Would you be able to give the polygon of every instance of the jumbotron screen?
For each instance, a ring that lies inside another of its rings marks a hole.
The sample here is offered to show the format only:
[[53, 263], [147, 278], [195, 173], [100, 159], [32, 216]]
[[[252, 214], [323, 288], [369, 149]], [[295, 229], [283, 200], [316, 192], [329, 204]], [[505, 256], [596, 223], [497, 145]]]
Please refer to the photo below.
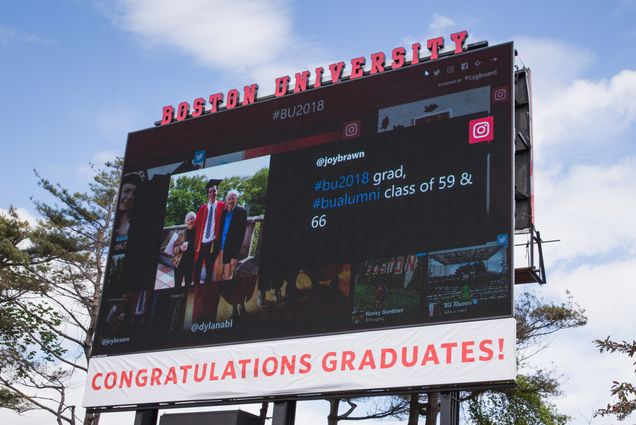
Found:
[[512, 316], [513, 162], [513, 51], [511, 43], [472, 51], [309, 90], [130, 134], [93, 355], [110, 355], [192, 347], [235, 344], [428, 325]]

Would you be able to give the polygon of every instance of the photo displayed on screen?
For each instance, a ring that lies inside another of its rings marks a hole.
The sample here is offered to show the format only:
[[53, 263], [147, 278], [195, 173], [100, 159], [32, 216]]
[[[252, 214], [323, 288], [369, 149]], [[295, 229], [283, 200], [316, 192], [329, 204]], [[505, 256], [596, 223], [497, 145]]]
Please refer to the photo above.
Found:
[[[245, 342], [403, 326], [414, 326], [512, 315], [512, 140], [511, 71], [502, 72], [502, 57], [513, 54], [503, 47], [490, 55], [498, 55], [499, 61], [482, 60], [496, 70], [482, 78], [447, 76], [446, 80], [431, 81], [418, 64], [405, 72], [349, 82], [339, 90], [318, 89], [284, 107], [275, 102], [265, 102], [209, 118], [210, 125], [194, 127], [176, 144], [176, 132], [142, 142], [144, 134], [130, 136], [126, 166], [122, 182], [97, 333], [94, 354], [113, 354], [160, 349]], [[309, 112], [292, 117], [293, 103], [304, 101], [297, 110]], [[226, 145], [238, 147], [230, 152], [220, 149]], [[222, 141], [217, 134], [237, 140]], [[151, 156], [143, 146], [153, 146]]]

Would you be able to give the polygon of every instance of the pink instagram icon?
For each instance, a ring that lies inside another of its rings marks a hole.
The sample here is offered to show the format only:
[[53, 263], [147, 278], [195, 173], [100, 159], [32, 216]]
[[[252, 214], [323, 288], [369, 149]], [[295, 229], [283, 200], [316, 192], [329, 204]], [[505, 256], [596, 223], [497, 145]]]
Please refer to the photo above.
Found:
[[493, 115], [488, 117], [471, 120], [469, 123], [469, 144], [474, 144], [484, 142], [491, 142], [494, 138], [494, 119]]

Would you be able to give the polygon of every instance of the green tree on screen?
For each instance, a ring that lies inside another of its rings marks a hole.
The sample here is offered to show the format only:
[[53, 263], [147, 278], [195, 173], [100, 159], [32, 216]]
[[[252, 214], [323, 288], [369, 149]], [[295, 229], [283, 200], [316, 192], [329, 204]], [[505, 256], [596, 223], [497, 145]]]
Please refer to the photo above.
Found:
[[[184, 224], [185, 215], [190, 211], [196, 212], [201, 205], [207, 201], [207, 195], [206, 186], [209, 178], [203, 174], [191, 176], [176, 176], [171, 180], [164, 223], [166, 227]], [[267, 189], [268, 169], [264, 168], [249, 176], [233, 176], [225, 178], [218, 186], [218, 199], [223, 200], [229, 190], [236, 190], [240, 193], [239, 204], [247, 209], [250, 216], [261, 215], [265, 213], [265, 202]]]
[[201, 204], [207, 201], [206, 186], [208, 179], [205, 175], [197, 175], [195, 176], [184, 176], [171, 180], [170, 185], [164, 223], [166, 227], [171, 226], [184, 224], [185, 215], [191, 211], [196, 212]]

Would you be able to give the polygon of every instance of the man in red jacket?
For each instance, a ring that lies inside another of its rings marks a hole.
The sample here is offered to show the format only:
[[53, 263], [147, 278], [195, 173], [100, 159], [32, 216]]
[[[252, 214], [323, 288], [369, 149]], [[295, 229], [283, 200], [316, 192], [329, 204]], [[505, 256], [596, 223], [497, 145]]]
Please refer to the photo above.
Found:
[[205, 283], [211, 283], [214, 273], [214, 263], [218, 250], [214, 248], [219, 245], [215, 242], [219, 235], [221, 217], [224, 207], [224, 203], [216, 200], [218, 188], [221, 180], [217, 179], [210, 179], [206, 186], [208, 198], [208, 202], [201, 205], [197, 212], [195, 224], [196, 233], [195, 240], [195, 249], [194, 284], [200, 283], [202, 266], [205, 264]]

